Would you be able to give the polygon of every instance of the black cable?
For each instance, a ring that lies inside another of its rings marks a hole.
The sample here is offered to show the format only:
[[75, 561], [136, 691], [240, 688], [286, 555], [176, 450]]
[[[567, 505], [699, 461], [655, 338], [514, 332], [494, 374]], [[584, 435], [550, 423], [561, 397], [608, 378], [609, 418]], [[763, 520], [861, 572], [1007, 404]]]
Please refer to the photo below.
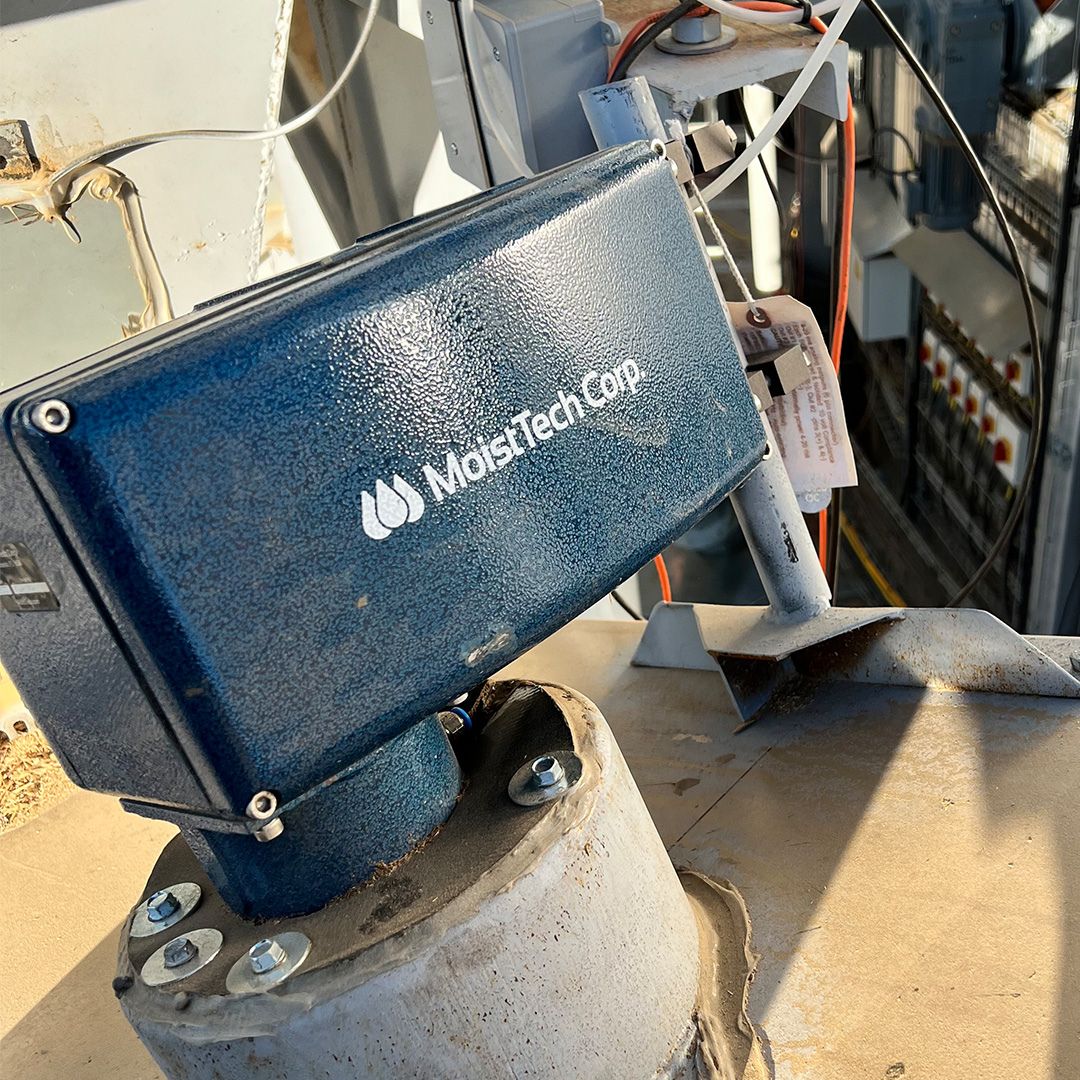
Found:
[[662, 33], [691, 11], [700, 6], [700, 0], [685, 0], [642, 32], [621, 60], [613, 72], [609, 82], [615, 82], [625, 79], [629, 68], [642, 52]]
[[615, 602], [633, 619], [637, 621], [645, 621], [643, 616], [637, 611], [619, 594], [617, 590], [612, 590], [610, 595]]
[[798, 162], [814, 164], [832, 164], [835, 160], [834, 156], [826, 155], [812, 155], [788, 146], [782, 142], [778, 136], [772, 140], [777, 149], [786, 155]]
[[[756, 159], [766, 180], [777, 211], [782, 230], [786, 227], [787, 217], [778, 188], [767, 166], [763, 155], [759, 154]], [[734, 95], [737, 110], [747, 135], [748, 143], [755, 141], [756, 135], [750, 122], [741, 91], [736, 91]]]
[[[887, 126], [873, 128], [871, 138], [871, 161], [874, 169], [890, 177], [905, 177], [918, 170], [918, 158], [910, 141], [905, 134], [895, 127]], [[877, 159], [877, 148], [878, 140], [880, 135], [891, 135], [902, 143], [909, 156], [911, 163], [907, 169], [895, 170], [885, 166]]]
[[1030, 338], [1033, 372], [1033, 415], [1031, 444], [1024, 470], [1008, 513], [997, 538], [982, 563], [967, 582], [948, 602], [949, 607], [958, 606], [984, 578], [1008, 543], [1016, 527], [1023, 509], [1032, 492], [1033, 482], [1044, 439], [1045, 420], [1042, 353], [1037, 316], [1029, 281], [1008, 219], [984, 169], [961, 126], [929, 74], [895, 25], [876, 0], [863, 0], [866, 6], [878, 21], [949, 127], [967, 163], [971, 167], [1002, 232], [1023, 300]]

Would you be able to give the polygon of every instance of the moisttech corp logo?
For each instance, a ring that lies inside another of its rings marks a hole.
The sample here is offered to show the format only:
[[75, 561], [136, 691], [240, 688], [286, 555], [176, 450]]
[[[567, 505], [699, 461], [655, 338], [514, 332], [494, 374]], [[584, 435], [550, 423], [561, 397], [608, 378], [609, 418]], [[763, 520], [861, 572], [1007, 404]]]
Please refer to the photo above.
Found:
[[364, 531], [372, 539], [379, 540], [387, 538], [396, 527], [419, 520], [425, 510], [425, 501], [419, 492], [400, 476], [395, 474], [389, 486], [380, 479], [376, 481], [374, 498], [367, 490], [361, 493], [361, 518]]
[[[629, 360], [606, 371], [589, 370], [574, 392], [558, 391], [556, 399], [539, 411], [524, 410], [515, 415], [500, 431], [474, 448], [460, 454], [452, 449], [438, 465], [425, 464], [421, 471], [431, 497], [439, 503], [488, 475], [510, 465], [517, 459], [585, 418], [587, 412], [605, 408], [621, 395], [636, 395], [644, 375], [635, 361]], [[384, 540], [396, 529], [419, 520], [425, 512], [426, 502], [420, 490], [395, 473], [389, 484], [378, 478], [374, 485], [374, 494], [364, 490], [361, 495], [361, 519], [364, 532], [373, 540]]]

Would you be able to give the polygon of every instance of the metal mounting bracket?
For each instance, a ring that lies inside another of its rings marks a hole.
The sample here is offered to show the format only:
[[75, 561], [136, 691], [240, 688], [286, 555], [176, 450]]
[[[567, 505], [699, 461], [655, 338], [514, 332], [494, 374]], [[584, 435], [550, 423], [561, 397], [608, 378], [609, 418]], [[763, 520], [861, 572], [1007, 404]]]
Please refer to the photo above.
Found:
[[636, 666], [718, 671], [743, 724], [751, 723], [779, 695], [810, 679], [927, 687], [948, 690], [1080, 698], [1080, 681], [1032, 643], [989, 613], [973, 609], [861, 609], [831, 608], [801, 622], [781, 621], [769, 608], [671, 603], [654, 607], [632, 662]]
[[[732, 44], [722, 51], [698, 56], [674, 56], [653, 48], [646, 49], [634, 64], [633, 73], [645, 77], [656, 92], [661, 112], [684, 119], [690, 116], [697, 104], [751, 84], [761, 83], [780, 94], [785, 93], [806, 64], [808, 56], [818, 43], [818, 35], [806, 33], [795, 27], [760, 25], [745, 21], [731, 21], [737, 35]], [[841, 40], [833, 48], [825, 64], [810, 85], [801, 103], [833, 119], [843, 119], [847, 116], [848, 46]], [[620, 24], [625, 32], [642, 14], [641, 8], [630, 0], [607, 0], [605, 14]]]

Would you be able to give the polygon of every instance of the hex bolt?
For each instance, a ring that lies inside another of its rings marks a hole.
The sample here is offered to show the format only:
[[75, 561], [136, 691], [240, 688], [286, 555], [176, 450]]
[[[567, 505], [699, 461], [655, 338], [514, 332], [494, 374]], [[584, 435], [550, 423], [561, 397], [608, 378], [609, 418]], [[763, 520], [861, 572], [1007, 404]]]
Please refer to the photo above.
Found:
[[248, 951], [248, 956], [252, 971], [256, 974], [265, 974], [279, 967], [287, 958], [286, 950], [274, 939], [262, 939], [254, 944]]
[[550, 755], [545, 755], [532, 760], [531, 769], [534, 781], [537, 787], [548, 788], [559, 784], [565, 778], [565, 771], [558, 759]]
[[273, 792], [265, 790], [256, 793], [251, 799], [246, 809], [247, 816], [256, 820], [266, 820], [272, 817], [277, 809], [278, 803], [277, 797]]
[[187, 937], [179, 937], [166, 944], [163, 951], [163, 964], [166, 969], [174, 969], [182, 966], [193, 960], [198, 954], [198, 946]]
[[449, 145], [449, 149], [452, 155], [457, 156], [459, 152], [457, 144], [452, 141]]
[[714, 13], [701, 17], [685, 17], [677, 21], [671, 28], [672, 40], [684, 44], [706, 44], [719, 39], [723, 31], [721, 15]]
[[497, 47], [493, 47], [493, 56], [496, 62], [501, 62], [501, 55], [500, 51]]
[[59, 434], [65, 432], [70, 426], [72, 419], [70, 407], [63, 401], [56, 399], [49, 399], [34, 406], [30, 415], [30, 419], [33, 425], [43, 432], [49, 434]]
[[178, 911], [181, 905], [175, 894], [167, 890], [159, 890], [152, 894], [147, 901], [146, 911], [147, 919], [151, 922], [161, 922], [167, 919]]
[[434, 17], [432, 11], [428, 10], [426, 13], [426, 20], [429, 25], [432, 25], [434, 22]]

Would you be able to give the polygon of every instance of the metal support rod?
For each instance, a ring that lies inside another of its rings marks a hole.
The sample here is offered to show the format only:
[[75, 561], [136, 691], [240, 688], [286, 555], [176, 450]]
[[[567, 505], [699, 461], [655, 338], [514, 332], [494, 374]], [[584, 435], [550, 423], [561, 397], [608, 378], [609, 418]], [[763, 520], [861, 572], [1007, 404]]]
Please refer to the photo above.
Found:
[[782, 621], [804, 621], [827, 609], [831, 601], [831, 593], [766, 416], [761, 416], [768, 442], [766, 455], [759, 467], [729, 496], [775, 616]]

